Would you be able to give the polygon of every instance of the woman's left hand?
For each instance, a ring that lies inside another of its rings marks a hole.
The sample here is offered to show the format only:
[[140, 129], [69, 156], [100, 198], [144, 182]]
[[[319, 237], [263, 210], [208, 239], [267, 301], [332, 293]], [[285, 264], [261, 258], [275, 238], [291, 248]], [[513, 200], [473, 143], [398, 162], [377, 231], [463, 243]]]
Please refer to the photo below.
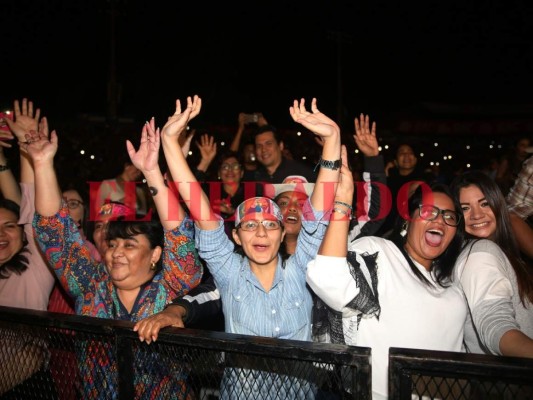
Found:
[[174, 137], [179, 138], [186, 127], [188, 122], [199, 114], [201, 107], [201, 99], [196, 95], [192, 98], [187, 96], [187, 106], [182, 113], [180, 99], [176, 100], [176, 109], [174, 114], [170, 116], [167, 122], [161, 131], [161, 136], [164, 138], [169, 138]]

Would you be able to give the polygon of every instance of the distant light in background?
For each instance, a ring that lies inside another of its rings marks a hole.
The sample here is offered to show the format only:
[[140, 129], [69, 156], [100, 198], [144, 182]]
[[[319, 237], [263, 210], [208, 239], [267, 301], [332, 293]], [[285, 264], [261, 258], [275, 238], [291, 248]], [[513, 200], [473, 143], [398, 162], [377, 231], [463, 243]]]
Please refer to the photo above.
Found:
[[470, 149], [470, 145], [466, 145], [466, 149], [469, 150]]
[[430, 162], [430, 166], [432, 166], [436, 164], [434, 162]]
[[84, 155], [85, 154], [85, 150], [81, 150], [80, 153], [80, 154]]
[[93, 160], [96, 158], [94, 157], [96, 156], [92, 155], [89, 157]]
[[306, 156], [302, 156], [302, 160], [306, 160], [308, 158]]
[[492, 144], [488, 146], [490, 147], [488, 148], [493, 149], [493, 145]]
[[449, 158], [447, 156], [443, 156], [443, 159], [446, 160]]
[[221, 146], [225, 146], [225, 142], [221, 142], [220, 144]]
[[379, 151], [382, 151], [383, 149], [380, 145], [378, 148]]
[[143, 178], [142, 181], [143, 183], [147, 183], [147, 182], [146, 178]]
[[297, 136], [301, 136], [301, 132], [298, 131], [297, 134]]
[[448, 155], [448, 159], [452, 159], [452, 155]]
[[434, 143], [434, 147], [438, 147], [439, 144], [436, 142]]
[[385, 149], [389, 149], [389, 146], [387, 145], [384, 146]]
[[441, 164], [438, 162], [436, 162], [435, 165], [438, 166]]
[[189, 149], [188, 155], [192, 155], [194, 153], [190, 150]]
[[499, 145], [497, 146], [499, 150], [500, 149], [502, 148], [502, 145]]
[[467, 163], [466, 166], [468, 168], [472, 167], [471, 166], [471, 164]]
[[420, 153], [420, 157], [424, 157], [424, 153]]
[[359, 149], [355, 149], [354, 152], [356, 154], [360, 153], [359, 152]]

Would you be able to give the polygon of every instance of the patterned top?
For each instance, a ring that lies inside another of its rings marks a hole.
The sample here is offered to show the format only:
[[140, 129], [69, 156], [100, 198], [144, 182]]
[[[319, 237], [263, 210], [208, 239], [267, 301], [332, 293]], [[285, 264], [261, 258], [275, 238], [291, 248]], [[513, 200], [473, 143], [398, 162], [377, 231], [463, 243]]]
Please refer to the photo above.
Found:
[[[161, 311], [175, 297], [184, 295], [200, 282], [203, 270], [194, 245], [194, 230], [192, 221], [187, 218], [174, 230], [165, 232], [163, 255], [163, 269], [154, 276], [152, 280], [143, 284], [130, 314], [121, 302], [103, 263], [94, 261], [86, 244], [82, 237], [76, 224], [70, 217], [65, 202], [57, 215], [45, 217], [36, 213], [33, 223], [36, 238], [38, 243], [65, 290], [75, 299], [76, 314], [109, 319], [126, 320], [135, 322]], [[118, 394], [117, 366], [111, 351], [103, 345], [91, 342], [82, 342], [79, 347], [80, 359], [79, 367], [82, 378], [84, 398], [117, 398]], [[168, 393], [163, 398], [188, 398], [190, 389], [184, 382], [188, 368], [184, 362], [179, 369], [173, 368], [156, 352], [143, 353], [141, 346], [134, 356], [146, 365], [160, 365], [159, 370], [137, 371], [134, 380], [136, 399], [148, 399], [154, 393]]]
[[184, 295], [199, 283], [202, 275], [202, 267], [194, 246], [194, 231], [192, 221], [188, 218], [176, 229], [165, 232], [165, 240], [163, 254], [163, 269], [149, 282], [143, 285], [130, 315], [119, 300], [116, 289], [107, 273], [104, 263], [94, 261], [86, 244], [76, 224], [69, 216], [68, 210], [64, 203], [61, 209], [55, 216], [45, 217], [36, 213], [33, 223], [36, 239], [45, 256], [64, 288], [76, 300], [76, 314], [102, 318], [127, 320], [135, 322], [161, 311], [174, 297]]
[[533, 157], [530, 157], [524, 162], [521, 170], [517, 178], [506, 199], [509, 206], [508, 209], [517, 214], [520, 218], [525, 219], [532, 215], [533, 215]]

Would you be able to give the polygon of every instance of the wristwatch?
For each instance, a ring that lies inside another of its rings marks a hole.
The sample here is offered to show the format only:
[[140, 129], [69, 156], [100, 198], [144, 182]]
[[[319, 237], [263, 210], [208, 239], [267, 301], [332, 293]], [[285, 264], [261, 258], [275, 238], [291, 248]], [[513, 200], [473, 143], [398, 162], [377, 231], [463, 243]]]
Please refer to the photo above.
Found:
[[340, 159], [333, 161], [329, 160], [325, 160], [321, 157], [317, 165], [323, 168], [334, 170], [338, 170], [341, 166], [341, 161]]

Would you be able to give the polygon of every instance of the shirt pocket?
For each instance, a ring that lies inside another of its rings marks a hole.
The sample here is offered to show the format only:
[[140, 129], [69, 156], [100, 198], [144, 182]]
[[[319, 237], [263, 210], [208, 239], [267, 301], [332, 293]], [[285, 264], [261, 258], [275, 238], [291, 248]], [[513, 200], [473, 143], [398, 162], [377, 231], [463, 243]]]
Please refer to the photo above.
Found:
[[284, 338], [294, 338], [301, 339], [306, 336], [303, 332], [307, 329], [310, 329], [310, 308], [306, 303], [304, 296], [300, 293], [288, 293], [284, 298], [281, 305], [282, 309], [282, 319], [280, 328], [279, 337]]
[[247, 284], [243, 284], [234, 289], [231, 294], [231, 318], [236, 330], [237, 331], [233, 333], [253, 335], [262, 335], [259, 331], [261, 315], [258, 315], [257, 305], [250, 290], [247, 288]]

